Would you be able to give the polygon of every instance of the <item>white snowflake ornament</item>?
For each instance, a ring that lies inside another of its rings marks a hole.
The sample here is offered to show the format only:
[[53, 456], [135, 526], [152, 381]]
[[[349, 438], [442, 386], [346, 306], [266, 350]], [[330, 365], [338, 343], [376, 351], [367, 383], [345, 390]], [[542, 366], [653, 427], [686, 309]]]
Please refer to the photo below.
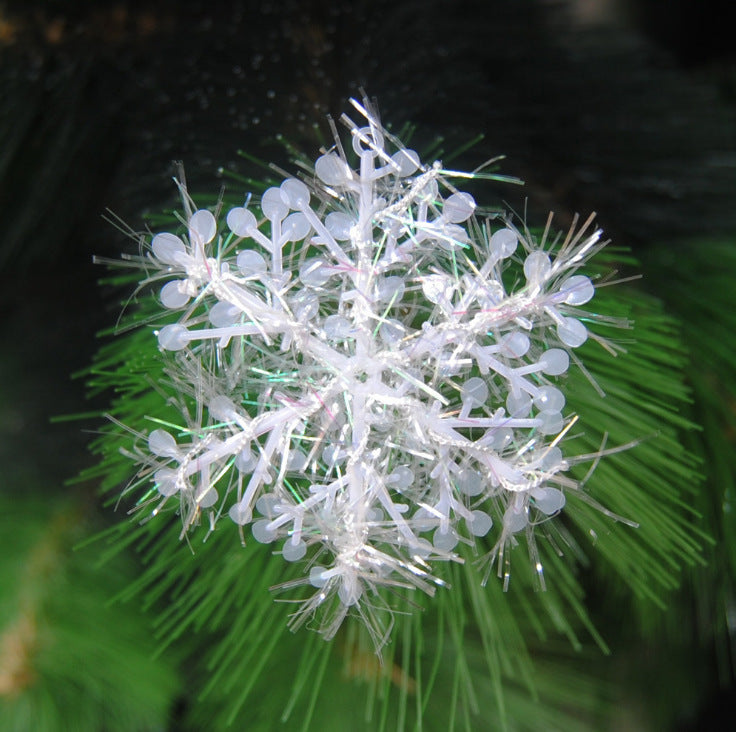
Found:
[[[274, 546], [284, 561], [304, 568], [302, 584], [314, 590], [291, 619], [295, 627], [317, 613], [323, 634], [332, 638], [348, 612], [361, 615], [381, 644], [386, 638], [371, 615], [384, 587], [419, 589], [431, 595], [441, 582], [438, 563], [461, 560], [457, 548], [489, 535], [492, 561], [515, 535], [563, 510], [571, 480], [562, 447], [570, 425], [561, 378], [569, 368], [571, 352], [589, 338], [583, 306], [595, 295], [594, 284], [577, 270], [601, 247], [601, 232], [585, 226], [555, 249], [516, 229], [509, 221], [479, 217], [473, 196], [455, 189], [440, 162], [427, 166], [380, 125], [375, 112], [353, 100], [364, 126], [345, 118], [354, 155], [348, 156], [339, 142], [315, 161], [313, 174], [266, 190], [257, 206], [232, 207], [223, 218], [188, 206], [186, 238], [163, 232], [152, 238], [150, 262], [167, 276], [159, 301], [181, 317], [157, 332], [159, 347], [168, 354], [171, 378], [198, 401], [197, 423], [178, 435], [155, 428], [147, 440], [159, 504], [179, 500], [185, 532], [206, 513], [212, 526], [225, 514], [258, 542]], [[520, 262], [523, 279], [505, 283], [503, 273], [511, 261]]]

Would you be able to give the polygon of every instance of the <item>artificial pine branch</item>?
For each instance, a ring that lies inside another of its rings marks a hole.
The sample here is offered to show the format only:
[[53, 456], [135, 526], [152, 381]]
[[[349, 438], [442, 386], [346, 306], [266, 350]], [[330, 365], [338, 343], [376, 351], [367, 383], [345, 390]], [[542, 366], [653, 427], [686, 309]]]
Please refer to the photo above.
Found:
[[100, 568], [89, 550], [75, 552], [72, 546], [91, 530], [78, 502], [42, 500], [32, 495], [3, 498], [0, 508], [0, 530], [3, 536], [13, 536], [13, 542], [6, 542], [0, 563], [0, 583], [3, 589], [0, 605], [0, 731], [75, 729], [81, 732], [144, 730], [159, 729], [167, 723], [173, 703], [181, 688], [172, 658], [151, 660], [154, 648], [145, 617], [136, 605], [109, 604], [111, 596], [134, 577], [130, 563], [122, 556]]

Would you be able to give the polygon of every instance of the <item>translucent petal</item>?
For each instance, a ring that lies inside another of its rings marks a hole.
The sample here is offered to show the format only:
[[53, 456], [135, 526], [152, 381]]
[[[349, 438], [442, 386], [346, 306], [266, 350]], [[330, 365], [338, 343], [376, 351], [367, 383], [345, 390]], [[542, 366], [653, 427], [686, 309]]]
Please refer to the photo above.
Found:
[[327, 271], [324, 260], [319, 259], [308, 259], [300, 266], [299, 273], [300, 279], [305, 286], [318, 287], [326, 283], [331, 274]]
[[530, 347], [530, 340], [528, 336], [520, 331], [513, 331], [503, 338], [503, 353], [511, 357], [519, 358], [525, 355], [528, 351]]
[[539, 249], [530, 253], [525, 260], [523, 269], [528, 283], [533, 284], [540, 284], [551, 270], [551, 261], [548, 255]]
[[178, 446], [173, 436], [165, 430], [161, 429], [156, 429], [149, 434], [148, 443], [149, 450], [155, 455], [163, 457], [175, 457], [179, 455], [179, 451]]
[[227, 215], [226, 220], [228, 226], [233, 233], [240, 237], [248, 237], [250, 231], [256, 228], [256, 219], [253, 213], [249, 210], [243, 207], [237, 207], [230, 210]]
[[286, 465], [287, 470], [294, 472], [302, 472], [307, 466], [307, 457], [304, 453], [297, 449], [291, 449], [289, 452]]
[[578, 319], [567, 317], [563, 319], [564, 323], [557, 326], [557, 333], [561, 341], [566, 345], [573, 348], [581, 346], [588, 339], [588, 333], [586, 328]]
[[462, 494], [472, 497], [479, 495], [483, 492], [484, 486], [484, 482], [482, 476], [475, 470], [468, 468], [464, 468], [457, 472], [455, 480], [457, 488]]
[[300, 212], [295, 212], [285, 218], [282, 225], [282, 233], [286, 236], [288, 241], [295, 242], [305, 239], [311, 230], [311, 225], [305, 215]]
[[404, 177], [413, 174], [418, 168], [420, 164], [420, 160], [419, 156], [414, 150], [406, 149], [402, 149], [392, 155], [392, 159], [399, 167], [399, 176]]
[[267, 271], [268, 267], [265, 259], [260, 253], [252, 250], [244, 250], [238, 253], [236, 262], [238, 267], [244, 276], [257, 276]]
[[280, 187], [282, 200], [293, 210], [300, 210], [309, 205], [310, 197], [310, 193], [308, 187], [301, 181], [295, 178], [290, 178], [283, 181]]
[[516, 533], [525, 529], [528, 524], [528, 515], [526, 510], [517, 511], [514, 507], [509, 507], [504, 514], [503, 521], [505, 529], [513, 533]]
[[423, 507], [416, 510], [411, 520], [413, 526], [415, 531], [422, 532], [430, 530], [437, 526], [439, 519], [433, 514]]
[[466, 520], [466, 524], [470, 533], [475, 536], [481, 537], [486, 535], [491, 529], [493, 522], [491, 517], [486, 513], [479, 510], [471, 511], [472, 520]]
[[576, 306], [584, 304], [591, 300], [595, 293], [595, 288], [591, 281], [587, 276], [581, 275], [575, 275], [564, 282], [560, 288], [560, 293], [565, 295], [564, 303]]
[[565, 397], [559, 389], [550, 385], [540, 387], [538, 393], [534, 398], [534, 405], [541, 411], [560, 412], [563, 408], [565, 404]]
[[392, 319], [386, 319], [380, 324], [379, 332], [382, 339], [388, 344], [397, 344], [406, 334], [406, 330], [400, 322]]
[[246, 506], [241, 505], [240, 503], [235, 503], [229, 510], [228, 515], [235, 524], [242, 526], [247, 524], [251, 521], [252, 515], [250, 509]]
[[195, 499], [200, 508], [209, 508], [217, 502], [219, 496], [215, 488], [211, 486], [200, 493], [198, 493]]
[[189, 341], [189, 332], [182, 324], [172, 324], [166, 326], [159, 331], [158, 336], [158, 341], [161, 348], [170, 351], [176, 351], [181, 350], [187, 346]]
[[556, 376], [565, 373], [569, 366], [569, 356], [565, 350], [552, 348], [546, 351], [539, 360], [539, 364], [545, 374]]
[[186, 247], [183, 241], [176, 235], [169, 233], [161, 233], [154, 236], [151, 244], [153, 252], [157, 259], [164, 263], [172, 265], [178, 264], [177, 255], [187, 254]]
[[260, 514], [271, 519], [276, 516], [276, 506], [279, 504], [280, 500], [275, 494], [265, 494], [260, 496], [256, 503], [256, 510], [258, 510]]
[[343, 581], [338, 589], [338, 595], [343, 604], [347, 606], [353, 606], [358, 604], [362, 593], [362, 587], [355, 577], [343, 577]]
[[233, 416], [237, 414], [235, 405], [231, 399], [224, 395], [220, 394], [210, 400], [208, 407], [210, 415], [219, 422], [228, 423], [233, 420]]
[[316, 159], [315, 166], [315, 171], [318, 177], [327, 185], [339, 185], [345, 183], [349, 178], [350, 173], [347, 165], [336, 153], [328, 153]]
[[497, 231], [492, 235], [489, 243], [491, 252], [497, 257], [501, 259], [510, 257], [516, 250], [518, 243], [518, 235], [513, 229], [505, 228]]
[[472, 216], [476, 207], [474, 198], [468, 193], [459, 192], [451, 194], [445, 201], [442, 210], [443, 215], [446, 220], [453, 223], [459, 223], [467, 220]]
[[325, 335], [330, 339], [344, 339], [350, 337], [352, 330], [352, 323], [346, 318], [340, 315], [335, 314], [327, 317], [324, 322]]
[[253, 523], [252, 528], [253, 537], [257, 542], [265, 544], [273, 542], [277, 537], [277, 533], [266, 528], [270, 524], [270, 520], [266, 519], [262, 519]]
[[532, 494], [536, 507], [546, 515], [551, 515], [561, 510], [565, 505], [566, 501], [564, 493], [558, 489], [550, 487], [533, 489]]
[[324, 224], [327, 229], [334, 238], [338, 241], [346, 241], [350, 239], [350, 231], [356, 222], [352, 217], [347, 214], [340, 212], [330, 212], [325, 218]]
[[443, 533], [440, 527], [438, 528], [433, 535], [433, 544], [436, 549], [443, 552], [449, 552], [453, 550], [459, 541], [459, 538], [453, 530], [448, 528], [448, 531]]
[[271, 221], [282, 221], [288, 213], [289, 209], [288, 205], [283, 201], [280, 188], [275, 187], [271, 187], [264, 192], [261, 201], [261, 206], [264, 216]]
[[331, 466], [339, 462], [343, 462], [347, 457], [347, 453], [340, 445], [334, 444], [330, 444], [325, 447], [322, 452], [322, 458], [327, 466]]
[[414, 473], [408, 466], [398, 466], [389, 475], [386, 482], [388, 483], [398, 490], [405, 490], [414, 483]]
[[282, 554], [285, 560], [289, 562], [297, 561], [303, 558], [306, 553], [306, 543], [301, 540], [295, 544], [289, 538], [285, 543], [282, 550]]
[[176, 472], [168, 469], [160, 469], [154, 475], [154, 480], [159, 493], [163, 496], [168, 497], [173, 495], [178, 492], [179, 488], [177, 484], [177, 477]]
[[399, 302], [404, 294], [405, 286], [403, 278], [396, 276], [389, 276], [378, 280], [376, 287], [376, 291], [378, 299], [383, 302]]
[[539, 464], [541, 468], [546, 470], [556, 468], [561, 468], [565, 467], [563, 464], [563, 457], [561, 449], [556, 446], [551, 447], [547, 446], [541, 451], [542, 455]]
[[489, 390], [485, 380], [479, 377], [472, 377], [463, 384], [461, 391], [461, 399], [463, 404], [467, 404], [472, 407], [481, 405], [487, 401], [489, 394]]
[[217, 232], [217, 224], [214, 216], [209, 210], [201, 209], [192, 214], [188, 224], [190, 240], [193, 244], [203, 245], [211, 242], [214, 238]]
[[319, 311], [319, 299], [314, 293], [306, 292], [301, 292], [292, 301], [292, 306], [294, 313], [300, 321], [307, 321], [316, 316]]
[[500, 428], [496, 428], [493, 432], [493, 440], [492, 444], [493, 448], [499, 451], [503, 450], [513, 442], [514, 434], [512, 429], [507, 427]]
[[449, 277], [439, 274], [433, 274], [422, 277], [422, 288], [425, 296], [430, 302], [439, 303], [450, 298], [454, 288], [453, 284]]
[[326, 568], [321, 566], [313, 566], [310, 570], [309, 577], [309, 581], [311, 585], [317, 588], [322, 588], [326, 584], [327, 580], [324, 576], [325, 571], [326, 573]]
[[542, 434], [549, 435], [558, 434], [562, 429], [564, 425], [564, 420], [560, 412], [542, 411], [536, 417], [541, 420], [541, 424], [538, 429]]
[[515, 395], [512, 391], [508, 396], [506, 402], [507, 410], [511, 417], [516, 418], [524, 418], [528, 416], [531, 410], [532, 404], [532, 398], [525, 392], [520, 392]]
[[439, 246], [446, 251], [454, 251], [459, 247], [468, 242], [469, 238], [465, 229], [458, 224], [446, 223], [438, 232], [435, 237]]
[[168, 309], [177, 309], [187, 304], [191, 298], [184, 288], [186, 280], [172, 280], [162, 287], [160, 294], [161, 303]]
[[213, 306], [208, 314], [211, 324], [217, 328], [224, 328], [232, 325], [240, 319], [241, 313], [238, 307], [228, 302], [220, 301]]

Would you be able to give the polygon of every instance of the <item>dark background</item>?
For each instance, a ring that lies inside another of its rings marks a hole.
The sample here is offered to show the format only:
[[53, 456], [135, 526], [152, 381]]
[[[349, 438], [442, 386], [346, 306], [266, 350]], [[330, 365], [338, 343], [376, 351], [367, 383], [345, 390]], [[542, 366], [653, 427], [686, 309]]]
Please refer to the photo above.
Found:
[[[486, 137], [452, 165], [470, 168], [489, 157], [505, 153], [503, 172], [525, 179], [525, 189], [499, 188], [498, 195], [520, 210], [528, 195], [530, 220], [539, 224], [552, 208], [564, 219], [594, 210], [613, 239], [645, 256], [650, 247], [702, 237], [732, 237], [736, 229], [736, 57], [732, 3], [722, 0], [597, 0], [570, 2], [515, 0], [304, 2], [0, 2], [0, 409], [0, 463], [5, 467], [5, 492], [52, 489], [88, 463], [85, 434], [74, 425], [49, 425], [49, 416], [92, 409], [84, 401], [84, 385], [68, 377], [88, 364], [96, 347], [95, 333], [113, 322], [119, 310], [117, 295], [95, 284], [102, 272], [91, 263], [93, 253], [110, 258], [136, 247], [101, 217], [108, 207], [135, 229], [144, 228], [144, 216], [174, 203], [173, 161], [184, 160], [191, 192], [215, 193], [224, 182], [218, 169], [248, 170], [237, 149], [287, 165], [288, 157], [276, 140], [278, 134], [313, 156], [326, 129], [324, 114], [339, 115], [362, 87], [377, 100], [385, 122], [417, 124], [417, 148], [443, 134], [448, 152], [480, 132]], [[698, 729], [712, 709], [723, 709], [730, 696], [714, 687], [699, 709], [683, 712], [682, 729]]]

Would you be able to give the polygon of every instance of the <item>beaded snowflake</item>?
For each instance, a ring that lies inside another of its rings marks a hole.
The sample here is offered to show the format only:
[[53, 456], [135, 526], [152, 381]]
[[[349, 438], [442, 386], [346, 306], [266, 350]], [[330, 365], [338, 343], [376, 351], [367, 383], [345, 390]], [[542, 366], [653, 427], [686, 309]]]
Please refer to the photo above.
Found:
[[436, 162], [428, 166], [383, 127], [369, 105], [352, 100], [363, 126], [345, 117], [352, 154], [339, 141], [315, 161], [313, 172], [264, 191], [258, 205], [233, 207], [223, 217], [193, 206], [184, 189], [186, 236], [160, 232], [152, 238], [146, 264], [153, 280], [166, 279], [159, 296], [163, 307], [178, 314], [178, 320], [155, 331], [171, 382], [198, 407], [184, 410], [185, 429], [150, 431], [143, 461], [152, 478], [153, 512], [176, 500], [185, 532], [207, 516], [211, 527], [224, 515], [259, 542], [273, 545], [283, 560], [303, 566], [302, 586], [313, 588], [291, 619], [293, 627], [317, 615], [321, 632], [331, 638], [351, 610], [375, 627], [371, 609], [381, 604], [381, 587], [418, 589], [431, 594], [440, 581], [437, 563], [460, 560], [457, 543], [482, 545], [492, 564], [517, 534], [563, 510], [566, 490], [576, 487], [560, 445], [574, 418], [564, 416], [565, 397], [558, 384], [570, 365], [570, 353], [588, 339], [586, 304], [595, 296], [594, 283], [578, 270], [604, 243], [589, 223], [554, 245], [514, 226], [510, 218], [479, 215], [473, 197], [451, 185], [459, 176]]

